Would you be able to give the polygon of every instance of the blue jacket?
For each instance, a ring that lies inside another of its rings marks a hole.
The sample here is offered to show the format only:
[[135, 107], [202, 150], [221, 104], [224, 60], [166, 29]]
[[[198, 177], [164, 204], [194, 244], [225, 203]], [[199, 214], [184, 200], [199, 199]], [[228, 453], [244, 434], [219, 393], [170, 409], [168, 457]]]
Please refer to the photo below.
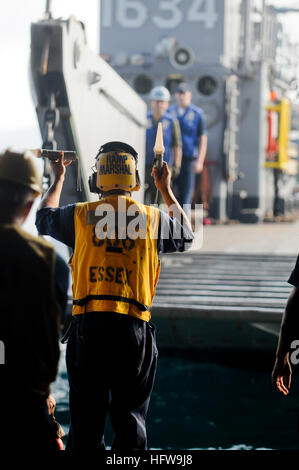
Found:
[[[174, 118], [166, 112], [160, 121], [162, 123], [164, 144], [165, 150], [164, 156], [164, 160], [170, 165], [172, 164], [172, 134]], [[153, 120], [152, 114], [150, 111], [147, 115], [147, 119], [146, 142], [146, 165], [151, 166], [153, 162], [154, 157], [154, 153], [153, 149], [155, 144], [158, 123]]]
[[173, 106], [168, 108], [168, 112], [172, 115], [173, 118], [178, 119], [180, 126], [182, 138], [182, 146], [183, 156], [187, 158], [194, 158], [197, 154], [197, 149], [200, 137], [204, 134], [206, 134], [206, 126], [205, 121], [202, 110], [195, 105], [191, 104], [185, 111], [183, 115], [179, 115], [179, 106]]

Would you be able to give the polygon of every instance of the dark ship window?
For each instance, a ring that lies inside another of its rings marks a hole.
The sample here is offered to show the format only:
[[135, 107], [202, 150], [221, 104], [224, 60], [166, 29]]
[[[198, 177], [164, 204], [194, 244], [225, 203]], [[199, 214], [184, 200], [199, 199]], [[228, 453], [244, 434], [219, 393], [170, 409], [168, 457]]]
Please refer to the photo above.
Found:
[[217, 81], [211, 76], [203, 76], [198, 80], [197, 87], [198, 91], [203, 95], [210, 95], [214, 93], [217, 88]]
[[150, 92], [153, 87], [153, 82], [151, 78], [149, 76], [145, 75], [139, 75], [135, 78], [134, 83], [134, 88], [136, 92], [142, 94], [146, 94]]
[[183, 77], [180, 75], [169, 75], [171, 76], [167, 77], [165, 84], [166, 87], [169, 91], [172, 96], [174, 94], [176, 89], [179, 84], [185, 81]]

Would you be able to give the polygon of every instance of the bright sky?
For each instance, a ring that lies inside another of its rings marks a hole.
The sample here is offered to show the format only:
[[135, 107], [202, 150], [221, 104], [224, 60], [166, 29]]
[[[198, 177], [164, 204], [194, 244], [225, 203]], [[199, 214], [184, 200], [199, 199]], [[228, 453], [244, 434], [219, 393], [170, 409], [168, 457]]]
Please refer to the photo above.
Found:
[[[0, 117], [0, 149], [13, 144], [12, 139], [16, 129], [23, 129], [17, 140], [17, 146], [22, 146], [20, 140], [24, 140], [24, 146], [29, 145], [25, 130], [30, 129], [29, 139], [33, 146], [40, 145], [40, 140], [36, 117], [31, 97], [28, 78], [29, 74], [30, 34], [30, 23], [42, 18], [45, 10], [46, 0], [1, 0], [0, 5], [0, 54], [1, 60], [0, 93], [1, 112]], [[98, 0], [52, 0], [52, 6], [53, 16], [67, 18], [72, 15], [84, 22], [86, 26], [88, 44], [94, 51], [98, 51]]]
[[[30, 44], [30, 23], [42, 18], [47, 0], [1, 0], [0, 5], [0, 55], [1, 59], [0, 98], [1, 107], [0, 120], [0, 150], [9, 145], [23, 147], [30, 146], [34, 147], [40, 145], [40, 139], [36, 117], [31, 98], [28, 79]], [[85, 23], [89, 45], [94, 51], [98, 51], [98, 0], [52, 0], [52, 6], [53, 16], [66, 18], [72, 14]], [[299, 41], [299, 30], [298, 26], [299, 14], [288, 14], [283, 17], [288, 22], [290, 34]], [[298, 0], [271, 0], [272, 3], [278, 6], [299, 6]]]

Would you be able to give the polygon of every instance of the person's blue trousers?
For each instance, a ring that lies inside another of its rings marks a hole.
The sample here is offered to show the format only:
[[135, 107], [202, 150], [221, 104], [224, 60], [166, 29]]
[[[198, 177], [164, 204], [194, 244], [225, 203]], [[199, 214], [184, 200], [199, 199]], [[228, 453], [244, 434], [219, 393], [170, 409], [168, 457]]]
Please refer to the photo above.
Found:
[[183, 155], [182, 161], [181, 170], [179, 175], [176, 181], [176, 184], [178, 192], [178, 200], [181, 206], [184, 204], [191, 204], [192, 195], [194, 187], [195, 181], [195, 175], [193, 171], [193, 167], [195, 158], [188, 158]]

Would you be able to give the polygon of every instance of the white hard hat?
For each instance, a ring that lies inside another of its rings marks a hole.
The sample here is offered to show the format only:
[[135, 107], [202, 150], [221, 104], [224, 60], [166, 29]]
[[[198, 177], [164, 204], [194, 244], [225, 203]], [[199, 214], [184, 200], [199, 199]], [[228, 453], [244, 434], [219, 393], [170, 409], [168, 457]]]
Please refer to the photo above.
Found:
[[171, 97], [169, 92], [167, 88], [163, 86], [155, 86], [151, 91], [149, 96], [150, 100], [169, 101]]

